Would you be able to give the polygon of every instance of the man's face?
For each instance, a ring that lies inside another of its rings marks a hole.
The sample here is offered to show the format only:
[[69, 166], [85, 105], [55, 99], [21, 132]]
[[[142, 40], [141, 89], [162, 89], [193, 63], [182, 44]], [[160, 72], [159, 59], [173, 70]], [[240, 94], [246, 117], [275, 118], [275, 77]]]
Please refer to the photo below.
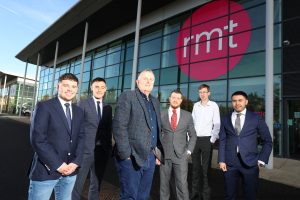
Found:
[[175, 109], [179, 107], [180, 107], [180, 106], [182, 102], [182, 95], [177, 93], [173, 92], [169, 98], [170, 104], [173, 109]]
[[139, 76], [138, 80], [136, 80], [137, 85], [140, 91], [146, 94], [147, 95], [149, 95], [151, 92], [152, 91], [155, 80], [153, 73], [145, 71], [146, 72], [142, 72]]
[[248, 103], [248, 101], [244, 96], [240, 95], [234, 95], [232, 98], [232, 105], [233, 109], [237, 112], [242, 112], [246, 107]]
[[92, 84], [91, 89], [93, 93], [93, 96], [97, 99], [103, 99], [104, 96], [107, 88], [106, 89], [106, 85], [105, 82], [101, 81], [96, 81]]
[[199, 96], [202, 101], [207, 101], [210, 95], [210, 91], [209, 93], [208, 88], [205, 87], [199, 90]]
[[57, 91], [60, 98], [66, 101], [71, 101], [75, 96], [77, 92], [78, 88], [78, 83], [76, 81], [70, 80], [62, 80], [62, 81], [58, 83], [57, 87]]

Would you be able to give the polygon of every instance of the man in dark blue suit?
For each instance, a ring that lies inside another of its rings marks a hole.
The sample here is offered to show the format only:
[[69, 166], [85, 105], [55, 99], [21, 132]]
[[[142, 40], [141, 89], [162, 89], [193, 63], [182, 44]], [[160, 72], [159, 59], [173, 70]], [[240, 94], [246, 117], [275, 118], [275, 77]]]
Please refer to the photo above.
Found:
[[39, 102], [36, 107], [30, 130], [30, 139], [34, 154], [29, 175], [30, 181], [28, 200], [48, 200], [50, 197], [53, 190], [54, 189], [56, 200], [71, 200], [71, 194], [76, 178], [77, 170], [82, 161], [84, 140], [84, 133], [83, 124], [84, 120], [82, 110], [77, 106], [71, 103], [76, 94], [78, 86], [78, 80], [76, 76], [70, 73], [66, 73], [59, 77], [57, 87], [58, 95], [59, 96], [44, 102]]
[[154, 154], [155, 147], [160, 146], [161, 132], [160, 106], [158, 100], [150, 94], [153, 88], [155, 79], [152, 70], [145, 70], [140, 73], [136, 82], [138, 87], [138, 89], [131, 91], [126, 91], [121, 94], [118, 100], [115, 114], [113, 122], [113, 133], [116, 143], [116, 164], [120, 182], [120, 199], [148, 200], [155, 168], [155, 163], [160, 164]]
[[[256, 199], [259, 171], [259, 167], [263, 167], [268, 161], [272, 148], [272, 139], [268, 128], [264, 120], [256, 114], [247, 110], [246, 106], [248, 103], [248, 97], [246, 93], [242, 91], [237, 91], [232, 94], [232, 104], [234, 111], [223, 118], [221, 124], [221, 128], [219, 136], [220, 141], [219, 146], [219, 151], [218, 160], [220, 168], [224, 173], [225, 181], [226, 199], [230, 200], [237, 199], [238, 185], [240, 176], [242, 178], [244, 195], [244, 199], [248, 200], [252, 200]], [[258, 137], [260, 137], [262, 148], [258, 151]]]
[[111, 142], [112, 138], [111, 132], [112, 120], [112, 110], [111, 106], [103, 102], [106, 91], [106, 81], [102, 78], [98, 77], [93, 79], [91, 84], [91, 88], [93, 96], [85, 100], [79, 102], [79, 105], [84, 112], [85, 145], [84, 150], [83, 161], [81, 167], [77, 176], [76, 182], [72, 194], [72, 200], [80, 200], [85, 181], [89, 172], [90, 175], [90, 183], [88, 195], [88, 200], [98, 200], [99, 198], [100, 185], [102, 180], [105, 169], [111, 150], [112, 146]]

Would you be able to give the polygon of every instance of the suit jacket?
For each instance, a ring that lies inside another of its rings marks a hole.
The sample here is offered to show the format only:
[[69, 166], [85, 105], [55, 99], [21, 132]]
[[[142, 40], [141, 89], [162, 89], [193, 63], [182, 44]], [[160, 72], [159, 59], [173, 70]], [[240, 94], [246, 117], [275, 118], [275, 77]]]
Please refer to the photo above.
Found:
[[[74, 163], [80, 166], [82, 159], [84, 142], [83, 113], [81, 109], [72, 103], [72, 127], [70, 131], [64, 110], [57, 97], [44, 102], [40, 102], [37, 104], [31, 125], [30, 132], [30, 140], [34, 153], [31, 167], [29, 175], [30, 179], [40, 181], [57, 179], [62, 175], [56, 170], [64, 163]], [[76, 174], [77, 170], [72, 175]]]
[[[79, 102], [79, 107], [83, 110], [84, 114], [84, 122], [85, 140], [84, 153], [93, 154], [95, 146], [96, 140], [100, 140], [100, 135], [102, 140], [103, 141], [100, 141], [102, 145], [104, 145], [108, 148], [109, 144], [111, 147], [111, 131], [112, 111], [111, 106], [110, 106], [106, 104], [102, 101], [102, 114], [101, 121], [99, 121], [99, 120], [95, 103], [93, 97], [92, 97], [85, 100]], [[97, 137], [96, 139], [96, 135], [98, 135]]]
[[[144, 100], [139, 90], [137, 89], [133, 91], [126, 91], [122, 93], [119, 97], [116, 108], [115, 115], [113, 121], [113, 135], [116, 142], [116, 151], [117, 156], [121, 159], [126, 159], [131, 156], [134, 158], [138, 166], [143, 166], [145, 161], [149, 154], [151, 147], [151, 124], [150, 117], [147, 110]], [[158, 144], [160, 143], [161, 135], [160, 105], [158, 100], [151, 95], [148, 96], [152, 101], [157, 118], [158, 130]]]
[[103, 103], [103, 107], [102, 116], [98, 126], [95, 142], [100, 142], [101, 146], [105, 151], [110, 152], [112, 148], [112, 108], [110, 105]]
[[[239, 148], [239, 152], [243, 161], [247, 166], [251, 167], [257, 165], [258, 159], [268, 164], [268, 160], [272, 149], [272, 139], [268, 128], [265, 122], [261, 117], [256, 114], [252, 112], [247, 110], [246, 113], [244, 125], [241, 131], [239, 137], [236, 133], [232, 123], [231, 118], [232, 112], [224, 117], [221, 122], [221, 128], [219, 136], [219, 147], [218, 162], [224, 162], [228, 165], [232, 165], [234, 162], [234, 158], [236, 158], [237, 150], [237, 145]], [[260, 136], [262, 143], [262, 149], [258, 152], [258, 136]]]
[[[187, 150], [193, 152], [197, 137], [196, 135], [196, 131], [195, 131], [192, 117], [190, 113], [184, 110], [180, 109], [180, 116], [175, 132], [172, 130], [169, 118], [168, 111], [165, 112], [162, 116], [162, 142], [161, 142], [164, 150], [165, 156], [165, 158], [169, 158], [170, 159], [173, 153], [172, 151], [174, 150], [176, 155], [179, 159], [187, 155]], [[187, 133], [189, 137], [189, 140], [187, 140]]]

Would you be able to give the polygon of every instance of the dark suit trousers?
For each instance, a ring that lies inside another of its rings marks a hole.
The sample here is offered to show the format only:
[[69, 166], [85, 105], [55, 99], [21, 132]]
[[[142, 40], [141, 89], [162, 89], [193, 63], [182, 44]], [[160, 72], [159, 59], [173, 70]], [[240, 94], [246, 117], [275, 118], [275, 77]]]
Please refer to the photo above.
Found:
[[108, 149], [104, 149], [103, 146], [99, 145], [96, 145], [95, 148], [94, 152], [95, 158], [95, 172], [98, 180], [99, 186], [98, 190], [100, 191], [101, 183], [103, 179], [106, 167], [111, 154], [111, 151]]
[[257, 165], [253, 167], [249, 167], [244, 164], [240, 156], [237, 153], [233, 166], [228, 166], [227, 164], [227, 172], [224, 173], [225, 180], [226, 200], [233, 200], [237, 199], [238, 194], [237, 196], [239, 186], [239, 182], [240, 176], [242, 179], [243, 188], [244, 194], [244, 198], [242, 199], [249, 200], [254, 200], [256, 199], [258, 180], [259, 170]]
[[99, 192], [98, 188], [99, 188], [95, 170], [94, 156], [93, 153], [85, 153], [83, 156], [83, 160], [81, 165], [79, 169], [79, 172], [77, 176], [76, 180], [72, 193], [72, 200], [80, 200], [84, 185], [84, 184], [89, 173], [90, 173], [90, 183], [88, 195], [88, 199], [90, 200], [95, 199], [99, 200]]
[[[201, 194], [203, 200], [206, 200], [210, 198], [210, 189], [208, 181], [208, 176], [209, 170], [211, 166], [212, 148], [212, 144], [210, 142], [210, 136], [206, 137], [197, 137], [196, 145], [192, 154], [193, 173], [192, 174], [192, 199], [198, 200]], [[200, 182], [202, 185], [201, 189], [200, 187]]]

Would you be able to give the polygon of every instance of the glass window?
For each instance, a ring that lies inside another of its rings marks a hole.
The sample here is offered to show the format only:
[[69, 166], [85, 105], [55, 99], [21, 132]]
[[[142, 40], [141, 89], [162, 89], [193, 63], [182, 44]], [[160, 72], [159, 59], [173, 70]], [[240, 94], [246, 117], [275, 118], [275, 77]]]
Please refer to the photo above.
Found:
[[[247, 50], [248, 54], [250, 52], [262, 50], [265, 50], [265, 28], [261, 28], [263, 29], [253, 30], [251, 33], [251, 38], [249, 46]], [[230, 54], [232, 55], [231, 52]]]
[[96, 58], [101, 57], [106, 55], [106, 47], [100, 47], [100, 48], [96, 50], [94, 58], [95, 57]]
[[140, 43], [159, 37], [162, 35], [162, 24], [158, 24], [160, 25], [153, 26], [145, 29], [141, 31]]
[[74, 74], [80, 74], [81, 70], [81, 66], [80, 65], [77, 65], [76, 67], [75, 65]]
[[106, 66], [105, 77], [106, 78], [112, 77], [114, 76], [118, 76], [119, 74], [119, 64], [115, 65], [107, 67]]
[[[232, 78], [239, 77], [263, 75], [265, 74], [265, 52], [262, 52], [258, 53], [250, 54], [242, 56], [241, 60], [238, 63], [229, 73], [229, 77]], [[232, 62], [236, 62], [236, 59], [238, 59], [241, 57], [239, 56], [235, 57], [231, 57], [230, 59], [230, 63]]]
[[103, 57], [99, 57], [95, 59], [94, 59], [93, 63], [94, 61], [93, 68], [95, 69], [100, 68], [105, 66], [105, 61], [106, 57], [104, 55]]
[[165, 86], [161, 86], [160, 89], [160, 94], [159, 92], [160, 96], [160, 102], [168, 102], [168, 99], [170, 95], [171, 91], [172, 91], [177, 88], [177, 85], [169, 85]]
[[108, 46], [110, 46], [107, 51], [107, 54], [113, 53], [114, 52], [122, 50], [121, 49], [121, 41], [117, 41], [117, 42], [112, 43]]
[[181, 27], [181, 23], [186, 20], [189, 16], [189, 14], [183, 14], [185, 15], [181, 15], [177, 17], [171, 19], [166, 22], [164, 26], [164, 30], [163, 28], [164, 35], [174, 32], [179, 31]]
[[176, 48], [176, 44], [178, 35], [178, 32], [168, 35], [164, 36], [163, 39], [163, 49], [162, 47], [163, 51], [164, 51], [172, 49], [175, 49]]
[[178, 76], [178, 67], [173, 67], [171, 68], [161, 69], [160, 78], [160, 83], [161, 85], [170, 84], [177, 84]]
[[209, 99], [215, 101], [225, 101], [226, 99], [227, 83], [226, 80], [221, 80], [219, 81], [202, 82], [194, 83], [190, 83], [189, 94], [189, 99], [194, 102], [199, 101], [199, 96], [198, 87], [202, 84], [206, 84], [210, 86], [211, 95], [210, 95]]
[[128, 75], [125, 75], [124, 77], [124, 81], [123, 88], [126, 89], [124, 88], [128, 89], [131, 88], [132, 74]]
[[120, 62], [120, 51], [118, 51], [107, 55], [106, 66], [118, 63]]
[[148, 57], [139, 58], [138, 66], [138, 70], [139, 72], [143, 70], [148, 68], [153, 69], [158, 69], [160, 66], [160, 54], [154, 54], [156, 55], [146, 56]]
[[154, 86], [158, 86], [159, 85], [159, 81], [160, 77], [159, 79], [160, 75], [159, 77], [160, 70], [153, 70], [154, 75], [155, 79]]
[[161, 38], [159, 38], [154, 40], [153, 40], [143, 43], [140, 44], [139, 51], [139, 57], [141, 57], [156, 53], [160, 52], [161, 48]]
[[134, 47], [130, 47], [126, 49], [126, 56], [125, 60], [132, 60], [133, 58], [134, 51]]
[[102, 77], [103, 79], [104, 75], [104, 68], [99, 69], [93, 70], [93, 79], [97, 77]]
[[107, 90], [112, 90], [117, 89], [118, 83], [118, 77], [116, 77], [112, 78], [106, 79]]
[[90, 71], [86, 72], [83, 73], [83, 77], [82, 81], [85, 82], [90, 80]]
[[125, 74], [127, 74], [132, 73], [133, 61], [131, 60], [132, 61], [127, 61], [125, 64]]
[[118, 90], [114, 89], [106, 91], [105, 100], [107, 103], [116, 103], [118, 95]]
[[254, 97], [256, 97], [258, 99], [263, 99], [265, 95], [265, 77], [261, 76], [263, 77], [246, 78], [240, 79], [233, 79], [229, 80], [229, 90], [228, 101], [231, 101], [231, 96], [233, 92], [240, 90], [242, 90], [248, 94], [248, 96], [251, 95]]
[[[245, 9], [262, 3], [265, 3], [265, 0], [254, 0], [256, 1], [252, 0], [233, 0], [236, 2], [241, 5], [243, 6], [241, 7]], [[231, 4], [231, 10], [235, 12], [236, 11], [239, 9], [233, 5], [235, 4]]]
[[162, 56], [162, 60], [161, 67], [163, 68], [177, 65], [176, 52], [176, 50], [171, 50], [173, 51], [168, 51], [163, 53]]
[[84, 65], [84, 71], [90, 71], [91, 69], [91, 60], [87, 61], [86, 61]]
[[88, 93], [89, 86], [89, 82], [83, 82], [81, 88], [81, 92], [84, 93]]

